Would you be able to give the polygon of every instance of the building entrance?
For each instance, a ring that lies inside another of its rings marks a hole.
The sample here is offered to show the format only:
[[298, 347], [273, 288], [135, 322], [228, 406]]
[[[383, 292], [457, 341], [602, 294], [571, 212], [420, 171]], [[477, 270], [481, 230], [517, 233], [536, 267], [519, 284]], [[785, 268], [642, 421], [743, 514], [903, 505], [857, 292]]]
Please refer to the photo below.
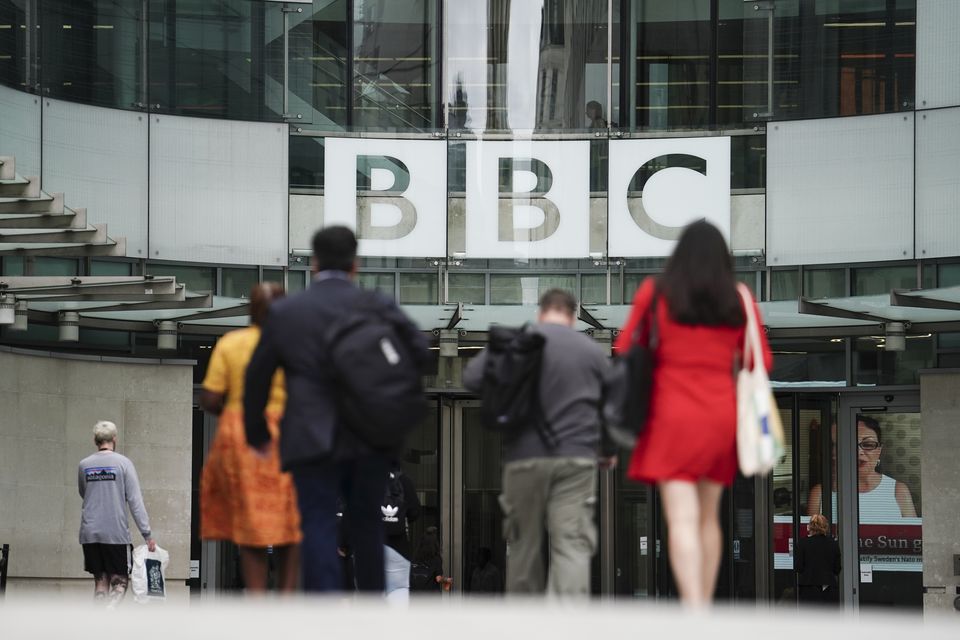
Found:
[[797, 600], [796, 575], [793, 570], [793, 551], [796, 538], [808, 536], [807, 527], [812, 515], [822, 513], [831, 523], [832, 533], [841, 544], [842, 562], [840, 598], [846, 607], [890, 606], [919, 609], [922, 605], [922, 534], [920, 470], [920, 424], [919, 399], [915, 391], [894, 390], [890, 393], [806, 393], [777, 395], [786, 434], [786, 454], [771, 476], [772, 505], [773, 571], [772, 597], [777, 604], [794, 604]]

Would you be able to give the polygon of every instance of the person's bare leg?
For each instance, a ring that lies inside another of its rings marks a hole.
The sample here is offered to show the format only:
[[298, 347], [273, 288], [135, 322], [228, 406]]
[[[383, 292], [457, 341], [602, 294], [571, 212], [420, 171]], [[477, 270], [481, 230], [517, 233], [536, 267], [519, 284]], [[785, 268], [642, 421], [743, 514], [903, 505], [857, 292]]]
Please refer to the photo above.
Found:
[[268, 560], [265, 548], [247, 547], [240, 547], [239, 551], [241, 564], [241, 568], [246, 591], [252, 593], [264, 593], [267, 588]]
[[105, 599], [109, 590], [109, 574], [99, 574], [94, 577], [94, 597], [95, 601], [99, 601]]
[[112, 609], [119, 605], [123, 599], [127, 590], [129, 577], [125, 575], [111, 574], [109, 577], [109, 601], [107, 607]]
[[670, 564], [683, 604], [694, 607], [704, 606], [702, 587], [703, 579], [702, 575], [703, 557], [700, 540], [700, 518], [697, 487], [693, 482], [671, 480], [660, 483], [659, 488], [667, 521]]
[[282, 593], [291, 593], [296, 591], [299, 582], [300, 564], [300, 548], [298, 544], [274, 547], [274, 550], [277, 558], [278, 574], [278, 590]]
[[701, 480], [697, 485], [698, 500], [700, 509], [699, 526], [702, 554], [701, 595], [705, 603], [711, 603], [714, 594], [717, 576], [721, 562], [722, 546], [722, 533], [719, 518], [719, 509], [723, 491], [723, 485], [709, 480]]

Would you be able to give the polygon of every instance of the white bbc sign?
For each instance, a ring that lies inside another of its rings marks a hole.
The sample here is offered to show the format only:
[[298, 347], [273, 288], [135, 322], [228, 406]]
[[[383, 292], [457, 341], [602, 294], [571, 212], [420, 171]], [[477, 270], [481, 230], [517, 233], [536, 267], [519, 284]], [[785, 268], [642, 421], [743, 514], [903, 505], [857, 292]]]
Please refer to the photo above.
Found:
[[[590, 256], [590, 150], [588, 141], [475, 141], [466, 141], [465, 245], [467, 258], [582, 258]], [[344, 224], [357, 231], [361, 256], [441, 257], [447, 254], [447, 146], [444, 141], [329, 138], [325, 140], [324, 224]], [[615, 140], [609, 142], [608, 255], [618, 257], [668, 256], [684, 226], [697, 219], [708, 219], [730, 238], [730, 138], [724, 137]], [[633, 190], [642, 191], [642, 197], [631, 197]]]

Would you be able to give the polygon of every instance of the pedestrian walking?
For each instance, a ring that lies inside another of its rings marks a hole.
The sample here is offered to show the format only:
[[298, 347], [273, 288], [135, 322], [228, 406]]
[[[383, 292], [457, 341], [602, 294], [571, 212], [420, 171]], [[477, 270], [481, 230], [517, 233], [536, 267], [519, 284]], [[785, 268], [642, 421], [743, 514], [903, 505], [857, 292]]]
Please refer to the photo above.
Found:
[[[270, 434], [264, 415], [275, 370], [284, 368], [288, 397], [280, 431], [281, 467], [292, 472], [300, 508], [303, 543], [301, 548], [303, 589], [308, 592], [338, 591], [343, 588], [338, 542], [338, 504], [343, 503], [343, 543], [353, 556], [358, 591], [384, 593], [384, 537], [381, 507], [390, 460], [398, 455], [404, 433], [421, 419], [426, 406], [419, 380], [429, 356], [425, 339], [392, 300], [355, 286], [357, 239], [349, 229], [335, 226], [319, 230], [313, 237], [312, 282], [308, 289], [272, 304], [258, 344], [247, 369], [244, 415], [248, 445], [260, 450], [269, 450]], [[380, 420], [356, 420], [357, 415], [372, 415]], [[413, 409], [395, 409], [405, 403]], [[370, 384], [360, 393], [357, 385]]]
[[838, 543], [830, 534], [829, 522], [823, 514], [815, 514], [810, 519], [808, 526], [808, 537], [798, 539], [794, 549], [794, 569], [797, 574], [797, 581], [799, 588], [799, 601], [805, 604], [835, 606], [839, 604], [838, 576], [841, 570], [841, 553]]
[[148, 515], [143, 502], [138, 475], [132, 462], [126, 457], [116, 452], [118, 429], [112, 421], [98, 421], [92, 429], [97, 452], [83, 459], [78, 466], [78, 491], [83, 501], [79, 539], [83, 549], [85, 570], [94, 576], [94, 596], [96, 600], [108, 600], [108, 607], [115, 607], [123, 598], [128, 587], [131, 568], [131, 536], [127, 523], [127, 507], [151, 553], [156, 550], [156, 543], [152, 536]]
[[[736, 436], [737, 410], [734, 371], [744, 344], [746, 315], [734, 277], [730, 254], [720, 231], [703, 220], [686, 227], [661, 277], [645, 279], [636, 293], [631, 314], [614, 347], [623, 354], [639, 339], [645, 341], [654, 322], [658, 337], [649, 412], [646, 425], [638, 439], [627, 470], [629, 479], [658, 485], [667, 522], [670, 563], [683, 603], [702, 607], [712, 599], [723, 547], [718, 508], [724, 488], [732, 484], [737, 470]], [[772, 359], [766, 339], [762, 336], [764, 359], [769, 370]]]
[[270, 438], [266, 456], [258, 456], [246, 445], [243, 417], [244, 376], [247, 366], [261, 335], [261, 328], [271, 302], [283, 297], [283, 288], [277, 283], [263, 283], [252, 288], [250, 296], [251, 326], [229, 332], [219, 339], [213, 350], [203, 384], [200, 402], [203, 409], [219, 417], [216, 434], [201, 477], [200, 509], [201, 515], [200, 537], [205, 540], [230, 540], [239, 547], [241, 570], [245, 589], [251, 592], [264, 592], [268, 586], [268, 547], [272, 547], [277, 563], [277, 589], [283, 593], [296, 590], [299, 576], [300, 521], [292, 477], [281, 471], [278, 446], [279, 424], [286, 400], [283, 374], [278, 370], [270, 384], [265, 416]]
[[385, 494], [381, 509], [386, 541], [385, 553], [385, 594], [388, 602], [397, 605], [405, 605], [409, 602], [411, 571], [411, 552], [409, 538], [409, 525], [418, 520], [421, 514], [421, 505], [414, 484], [407, 474], [403, 473], [399, 464], [395, 464], [392, 470], [388, 473]]
[[[528, 331], [543, 337], [538, 383], [531, 391], [539, 415], [531, 423], [520, 426], [516, 431], [503, 433], [504, 468], [500, 504], [503, 514], [504, 535], [508, 545], [506, 565], [506, 590], [510, 593], [544, 593], [560, 596], [587, 596], [590, 586], [590, 562], [598, 544], [594, 518], [598, 460], [601, 438], [599, 413], [602, 385], [610, 362], [598, 343], [574, 329], [578, 301], [569, 292], [553, 288], [541, 297], [537, 321]], [[479, 393], [497, 372], [487, 369], [487, 361], [496, 358], [486, 348], [469, 363], [464, 372], [464, 386]], [[549, 546], [549, 576], [545, 565], [543, 548], [545, 540]], [[480, 573], [491, 574], [490, 557], [486, 557]]]

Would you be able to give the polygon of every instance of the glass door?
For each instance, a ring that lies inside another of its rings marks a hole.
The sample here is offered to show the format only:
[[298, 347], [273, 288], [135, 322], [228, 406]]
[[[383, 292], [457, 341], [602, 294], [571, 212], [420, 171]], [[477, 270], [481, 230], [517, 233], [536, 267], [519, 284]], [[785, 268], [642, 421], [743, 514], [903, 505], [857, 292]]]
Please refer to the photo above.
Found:
[[775, 467], [771, 476], [773, 581], [772, 586], [772, 599], [775, 604], [795, 606], [797, 602], [797, 584], [794, 569], [794, 545], [797, 538], [807, 536], [807, 525], [814, 514], [823, 513], [831, 523], [834, 536], [839, 535], [836, 501], [832, 499], [824, 506], [823, 495], [834, 496], [837, 487], [836, 440], [837, 393], [818, 394], [786, 394], [777, 396], [777, 402], [785, 432], [785, 455]]
[[480, 418], [480, 402], [475, 400], [458, 400], [453, 404], [452, 445], [451, 455], [455, 472], [450, 479], [453, 502], [452, 517], [454, 551], [451, 566], [455, 590], [466, 593], [488, 595], [503, 592], [507, 549], [502, 532], [502, 516], [498, 501], [501, 488], [501, 465], [502, 461], [501, 438], [499, 434], [483, 428]]
[[848, 495], [841, 489], [841, 513], [845, 502], [856, 516], [855, 530], [849, 538], [858, 541], [850, 553], [855, 562], [843, 565], [852, 569], [844, 582], [852, 587], [860, 607], [892, 607], [918, 610], [922, 608], [922, 495], [920, 477], [920, 450], [921, 424], [917, 394], [895, 394], [852, 398], [844, 405], [845, 429], [841, 450], [850, 461]]

